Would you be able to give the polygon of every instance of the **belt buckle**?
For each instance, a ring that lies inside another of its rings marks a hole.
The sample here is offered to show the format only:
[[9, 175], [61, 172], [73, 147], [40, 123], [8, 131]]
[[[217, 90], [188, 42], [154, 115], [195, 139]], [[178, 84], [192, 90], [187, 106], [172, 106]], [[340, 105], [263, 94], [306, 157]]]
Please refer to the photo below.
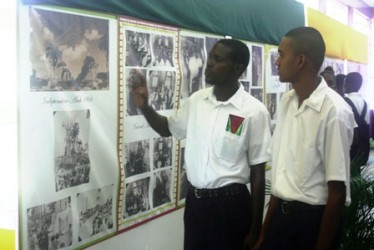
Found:
[[286, 201], [282, 201], [281, 204], [281, 210], [283, 214], [287, 215], [291, 214], [292, 210], [292, 207], [290, 203]]
[[201, 193], [198, 191], [202, 191], [196, 188], [194, 190], [195, 197], [199, 199], [201, 198]]

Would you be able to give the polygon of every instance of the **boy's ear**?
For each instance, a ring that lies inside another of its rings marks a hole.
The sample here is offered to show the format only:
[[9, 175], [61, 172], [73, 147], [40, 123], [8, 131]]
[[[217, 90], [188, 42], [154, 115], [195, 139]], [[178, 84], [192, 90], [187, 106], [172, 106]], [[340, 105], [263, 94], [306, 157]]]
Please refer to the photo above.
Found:
[[297, 64], [298, 62], [298, 68], [300, 69], [305, 65], [306, 61], [306, 56], [304, 54], [300, 54], [299, 57]]

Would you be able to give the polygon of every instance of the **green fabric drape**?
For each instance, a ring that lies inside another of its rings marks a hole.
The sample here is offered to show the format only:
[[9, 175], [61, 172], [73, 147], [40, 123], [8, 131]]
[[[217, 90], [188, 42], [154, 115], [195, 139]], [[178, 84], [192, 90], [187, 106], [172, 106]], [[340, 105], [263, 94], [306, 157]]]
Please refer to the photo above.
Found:
[[300, 26], [305, 26], [304, 5], [293, 0], [182, 0], [84, 0], [80, 1], [74, 0], [20, 0], [24, 4], [28, 4], [37, 5], [41, 4], [103, 12], [117, 15], [128, 16], [187, 29], [220, 35], [227, 35], [239, 39], [262, 43], [277, 45], [285, 33], [292, 28]]

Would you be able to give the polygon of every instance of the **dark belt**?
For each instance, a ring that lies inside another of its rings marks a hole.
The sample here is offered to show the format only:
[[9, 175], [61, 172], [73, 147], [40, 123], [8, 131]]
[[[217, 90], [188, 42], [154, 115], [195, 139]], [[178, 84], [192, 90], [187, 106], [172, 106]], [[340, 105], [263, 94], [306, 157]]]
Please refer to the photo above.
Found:
[[325, 205], [313, 205], [306, 203], [298, 201], [290, 201], [280, 200], [280, 207], [283, 214], [288, 215], [293, 213], [294, 212], [301, 211], [316, 210], [320, 210], [324, 209]]
[[248, 190], [246, 185], [244, 184], [240, 184], [236, 183], [232, 184], [222, 187], [218, 188], [206, 189], [202, 189], [196, 188], [193, 186], [188, 182], [188, 186], [189, 192], [191, 192], [196, 198], [201, 199], [205, 199], [220, 198], [224, 197], [235, 196], [244, 194], [249, 191]]

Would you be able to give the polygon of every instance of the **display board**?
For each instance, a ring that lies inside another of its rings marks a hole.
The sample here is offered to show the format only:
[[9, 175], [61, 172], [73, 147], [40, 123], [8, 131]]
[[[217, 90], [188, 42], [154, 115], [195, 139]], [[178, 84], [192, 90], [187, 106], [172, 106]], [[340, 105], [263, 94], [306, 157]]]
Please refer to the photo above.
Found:
[[[187, 30], [128, 17], [120, 17], [68, 9], [57, 9], [39, 6], [21, 6], [19, 10], [20, 36], [19, 120], [20, 156], [19, 180], [20, 184], [20, 249], [82, 249], [97, 242], [126, 231], [184, 206], [187, 189], [187, 180], [184, 163], [185, 141], [162, 137], [152, 130], [139, 109], [134, 104], [131, 92], [137, 84], [133, 76], [136, 70], [145, 76], [150, 97], [149, 104], [160, 114], [167, 116], [176, 111], [189, 96], [200, 89], [210, 87], [204, 80], [204, 73], [210, 52], [214, 45], [222, 36]], [[249, 65], [239, 80], [246, 90], [266, 105], [275, 124], [275, 110], [282, 93], [288, 89], [280, 84], [274, 66], [277, 51], [276, 47], [244, 40], [251, 54]]]
[[19, 215], [20, 249], [57, 249], [62, 248], [75, 249], [97, 240], [101, 240], [116, 233], [116, 207], [118, 180], [119, 176], [117, 154], [118, 108], [117, 103], [117, 23], [115, 17], [86, 13], [20, 6], [19, 13], [20, 32], [19, 89], [19, 123], [20, 157], [19, 179], [20, 203]]
[[178, 49], [178, 29], [171, 27], [147, 22], [128, 18], [120, 18], [119, 22], [120, 28], [120, 68], [121, 76], [120, 83], [121, 113], [120, 152], [121, 180], [118, 221], [120, 231], [124, 230], [176, 208], [177, 162], [178, 143], [173, 137], [163, 138], [154, 131], [150, 127], [141, 112], [135, 105], [132, 98], [131, 91], [136, 86], [138, 77], [134, 77], [135, 71], [141, 72], [147, 80], [149, 95], [149, 105], [162, 115], [168, 115], [177, 108], [179, 99], [179, 68], [177, 59]]

